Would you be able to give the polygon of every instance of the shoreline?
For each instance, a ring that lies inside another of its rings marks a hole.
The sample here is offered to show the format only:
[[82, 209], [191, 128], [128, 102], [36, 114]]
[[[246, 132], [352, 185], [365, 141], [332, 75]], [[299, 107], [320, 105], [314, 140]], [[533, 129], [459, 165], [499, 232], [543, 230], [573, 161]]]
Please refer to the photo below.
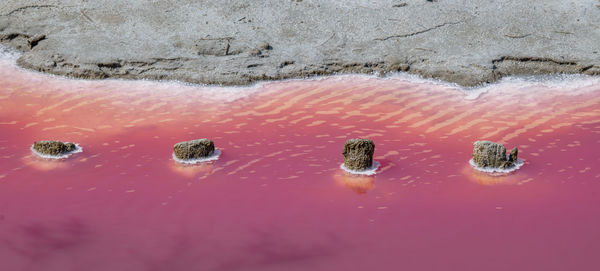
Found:
[[[159, 72], [154, 74], [130, 73], [122, 70], [136, 70], [126, 62], [128, 61], [118, 60], [108, 65], [120, 67], [119, 71], [114, 69], [97, 71], [96, 66], [105, 64], [70, 62], [60, 64], [69, 68], [57, 68], [57, 64], [53, 63], [51, 67], [46, 67], [44, 63], [50, 59], [38, 56], [25, 55], [16, 60], [17, 65], [25, 69], [75, 79], [95, 80], [116, 79], [162, 81], [176, 81], [196, 85], [230, 87], [246, 87], [263, 82], [273, 82], [291, 80], [302, 80], [332, 76], [357, 75], [372, 75], [383, 78], [400, 73], [404, 73], [422, 78], [462, 87], [468, 89], [474, 89], [498, 82], [507, 77], [523, 77], [557, 75], [577, 75], [600, 76], [600, 65], [586, 65], [573, 61], [560, 61], [553, 59], [527, 56], [521, 57], [504, 56], [499, 59], [492, 59], [492, 63], [501, 62], [508, 58], [510, 68], [505, 71], [497, 71], [494, 64], [482, 74], [476, 74], [472, 71], [461, 71], [457, 72], [453, 70], [433, 71], [436, 67], [428, 67], [416, 69], [411, 69], [409, 64], [403, 63], [404, 68], [398, 68], [393, 64], [383, 62], [379, 63], [345, 63], [337, 64], [335, 69], [308, 67], [309, 71], [296, 71], [274, 75], [268, 75], [264, 74], [255, 76], [247, 75], [226, 77], [218, 76], [209, 78], [203, 77], [199, 78], [188, 74], [182, 74], [165, 69], [156, 68]], [[153, 62], [146, 60], [135, 60], [132, 62]], [[472, 63], [468, 65], [476, 65]]]
[[443, 88], [456, 92], [467, 100], [475, 100], [485, 93], [511, 85], [518, 88], [524, 89], [532, 87], [563, 88], [567, 90], [600, 84], [600, 76], [592, 76], [580, 74], [557, 74], [506, 76], [497, 81], [472, 87], [465, 87], [458, 84], [437, 79], [425, 78], [421, 76], [404, 72], [397, 72], [384, 75], [355, 73], [351, 74], [338, 74], [326, 75], [303, 78], [295, 78], [275, 80], [256, 81], [248, 85], [233, 86], [198, 84], [175, 80], [163, 80], [141, 79], [117, 78], [95, 79], [76, 78], [31, 70], [19, 66], [16, 61], [21, 56], [20, 52], [0, 44], [0, 63], [4, 62], [9, 68], [13, 68], [21, 72], [35, 74], [49, 79], [81, 81], [92, 84], [113, 83], [139, 83], [156, 84], [161, 91], [166, 90], [171, 86], [192, 90], [204, 90], [214, 94], [213, 99], [229, 102], [255, 94], [260, 89], [272, 84], [277, 84], [289, 82], [311, 82], [327, 80], [342, 80], [356, 78], [379, 80], [395, 80], [415, 84], [426, 84]]
[[246, 86], [261, 82], [344, 74], [379, 74], [383, 76], [399, 72], [404, 72], [428, 79], [440, 80], [469, 88], [493, 83], [507, 76], [562, 74], [600, 75], [600, 53], [596, 46], [600, 36], [597, 23], [592, 19], [600, 16], [598, 1], [508, 1], [501, 6], [491, 3], [452, 0], [435, 2], [408, 0], [399, 5], [392, 0], [366, 4], [358, 0], [341, 4], [328, 1], [271, 2], [264, 5], [239, 1], [224, 3], [182, 3], [146, 5], [141, 1], [132, 1], [125, 4], [110, 0], [87, 3], [72, 0], [73, 5], [49, 5], [43, 1], [25, 6], [17, 0], [10, 0], [0, 7], [0, 43], [23, 52], [17, 61], [20, 67], [51, 74], [84, 79], [120, 78], [125, 79], [173, 80], [196, 84], [231, 86]]

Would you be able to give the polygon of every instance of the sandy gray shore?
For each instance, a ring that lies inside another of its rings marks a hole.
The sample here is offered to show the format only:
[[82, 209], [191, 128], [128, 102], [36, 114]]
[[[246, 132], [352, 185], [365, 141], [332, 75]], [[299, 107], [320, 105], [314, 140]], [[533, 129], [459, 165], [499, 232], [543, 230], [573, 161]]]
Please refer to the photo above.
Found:
[[195, 83], [241, 85], [258, 80], [282, 79], [339, 73], [384, 73], [402, 71], [470, 86], [496, 81], [505, 75], [569, 73], [600, 75], [600, 2], [596, 0], [495, 0], [405, 0], [385, 1], [347, 0], [343, 1], [325, 0], [202, 1], [182, 0], [159, 1], [79, 0], [43, 1], [3, 0], [0, 4], [0, 41], [23, 52], [17, 63], [23, 67], [44, 72], [81, 78], [173, 79]]

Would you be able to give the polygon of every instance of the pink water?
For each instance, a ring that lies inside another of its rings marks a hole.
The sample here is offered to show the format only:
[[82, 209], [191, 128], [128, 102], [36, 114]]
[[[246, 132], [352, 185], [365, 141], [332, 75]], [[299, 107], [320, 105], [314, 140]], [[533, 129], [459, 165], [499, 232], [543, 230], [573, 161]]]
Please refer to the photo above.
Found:
[[[456, 88], [400, 78], [381, 79], [357, 76], [269, 83], [253, 88], [199, 88], [169, 83], [114, 81], [74, 81], [21, 71], [5, 60], [0, 66], [0, 270], [453, 270], [600, 270], [600, 228], [600, 83], [595, 79], [573, 79], [565, 83], [506, 82], [492, 87], [475, 100]], [[526, 165], [511, 175], [495, 177], [475, 171], [468, 165], [473, 141], [482, 139], [498, 141], [510, 148], [517, 146]], [[376, 144], [375, 159], [382, 164], [374, 177], [351, 177], [340, 170], [344, 140], [357, 137], [372, 138]], [[180, 141], [206, 137], [213, 139], [222, 153], [218, 161], [198, 166], [180, 166], [171, 159], [172, 145]], [[84, 151], [60, 162], [33, 157], [28, 147], [36, 140], [57, 139], [79, 143]]]

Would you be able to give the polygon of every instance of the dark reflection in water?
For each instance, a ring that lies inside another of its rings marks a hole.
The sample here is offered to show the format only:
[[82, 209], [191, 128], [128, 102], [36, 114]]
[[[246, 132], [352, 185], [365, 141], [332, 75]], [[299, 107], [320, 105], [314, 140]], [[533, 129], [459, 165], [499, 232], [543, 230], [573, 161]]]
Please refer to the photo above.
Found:
[[63, 253], [78, 249], [87, 243], [91, 234], [89, 227], [77, 218], [71, 218], [66, 220], [54, 223], [45, 221], [36, 222], [24, 225], [12, 230], [8, 229], [4, 238], [4, 244], [14, 252], [26, 258], [30, 259], [32, 263], [42, 262], [48, 258], [51, 258]]
[[315, 268], [321, 260], [331, 257], [348, 249], [335, 233], [320, 234], [317, 241], [299, 241], [292, 238], [286, 238], [286, 236], [293, 236], [294, 232], [275, 230], [271, 232], [263, 230], [250, 230], [245, 234], [249, 238], [227, 242], [212, 239], [208, 236], [175, 235], [171, 238], [168, 245], [164, 248], [167, 252], [158, 257], [144, 254], [137, 251], [132, 251], [131, 256], [145, 265], [145, 270], [241, 270], [254, 269], [259, 270], [291, 267], [298, 268]]

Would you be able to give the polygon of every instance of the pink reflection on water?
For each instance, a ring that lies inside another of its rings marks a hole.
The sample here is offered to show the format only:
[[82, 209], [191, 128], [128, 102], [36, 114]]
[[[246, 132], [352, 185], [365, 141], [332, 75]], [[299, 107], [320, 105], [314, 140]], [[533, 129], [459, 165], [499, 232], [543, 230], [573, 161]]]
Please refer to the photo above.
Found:
[[375, 177], [373, 176], [369, 176], [349, 174], [344, 172], [337, 171], [334, 175], [334, 179], [342, 184], [346, 187], [358, 194], [365, 194], [374, 187]]
[[[528, 83], [507, 83], [494, 87], [476, 100], [467, 100], [459, 90], [429, 83], [415, 83], [398, 78], [380, 79], [355, 76], [309, 81], [293, 81], [264, 84], [253, 89], [235, 88], [225, 89], [124, 81], [74, 81], [23, 72], [4, 62], [0, 68], [0, 257], [6, 270], [366, 270], [376, 269], [453, 270], [597, 270], [600, 264], [595, 254], [600, 250], [599, 179], [597, 147], [600, 142], [600, 84], [563, 85], [559, 87]], [[475, 171], [468, 165], [474, 140], [487, 139], [518, 147], [526, 163], [518, 172], [495, 177]], [[350, 176], [339, 169], [343, 141], [357, 137], [372, 138], [376, 144], [375, 159], [382, 164], [375, 176]], [[217, 161], [196, 166], [179, 165], [171, 159], [173, 143], [203, 137], [211, 138], [223, 152]], [[31, 155], [29, 148], [33, 140], [58, 139], [78, 142], [85, 150], [62, 161], [45, 161]]]

